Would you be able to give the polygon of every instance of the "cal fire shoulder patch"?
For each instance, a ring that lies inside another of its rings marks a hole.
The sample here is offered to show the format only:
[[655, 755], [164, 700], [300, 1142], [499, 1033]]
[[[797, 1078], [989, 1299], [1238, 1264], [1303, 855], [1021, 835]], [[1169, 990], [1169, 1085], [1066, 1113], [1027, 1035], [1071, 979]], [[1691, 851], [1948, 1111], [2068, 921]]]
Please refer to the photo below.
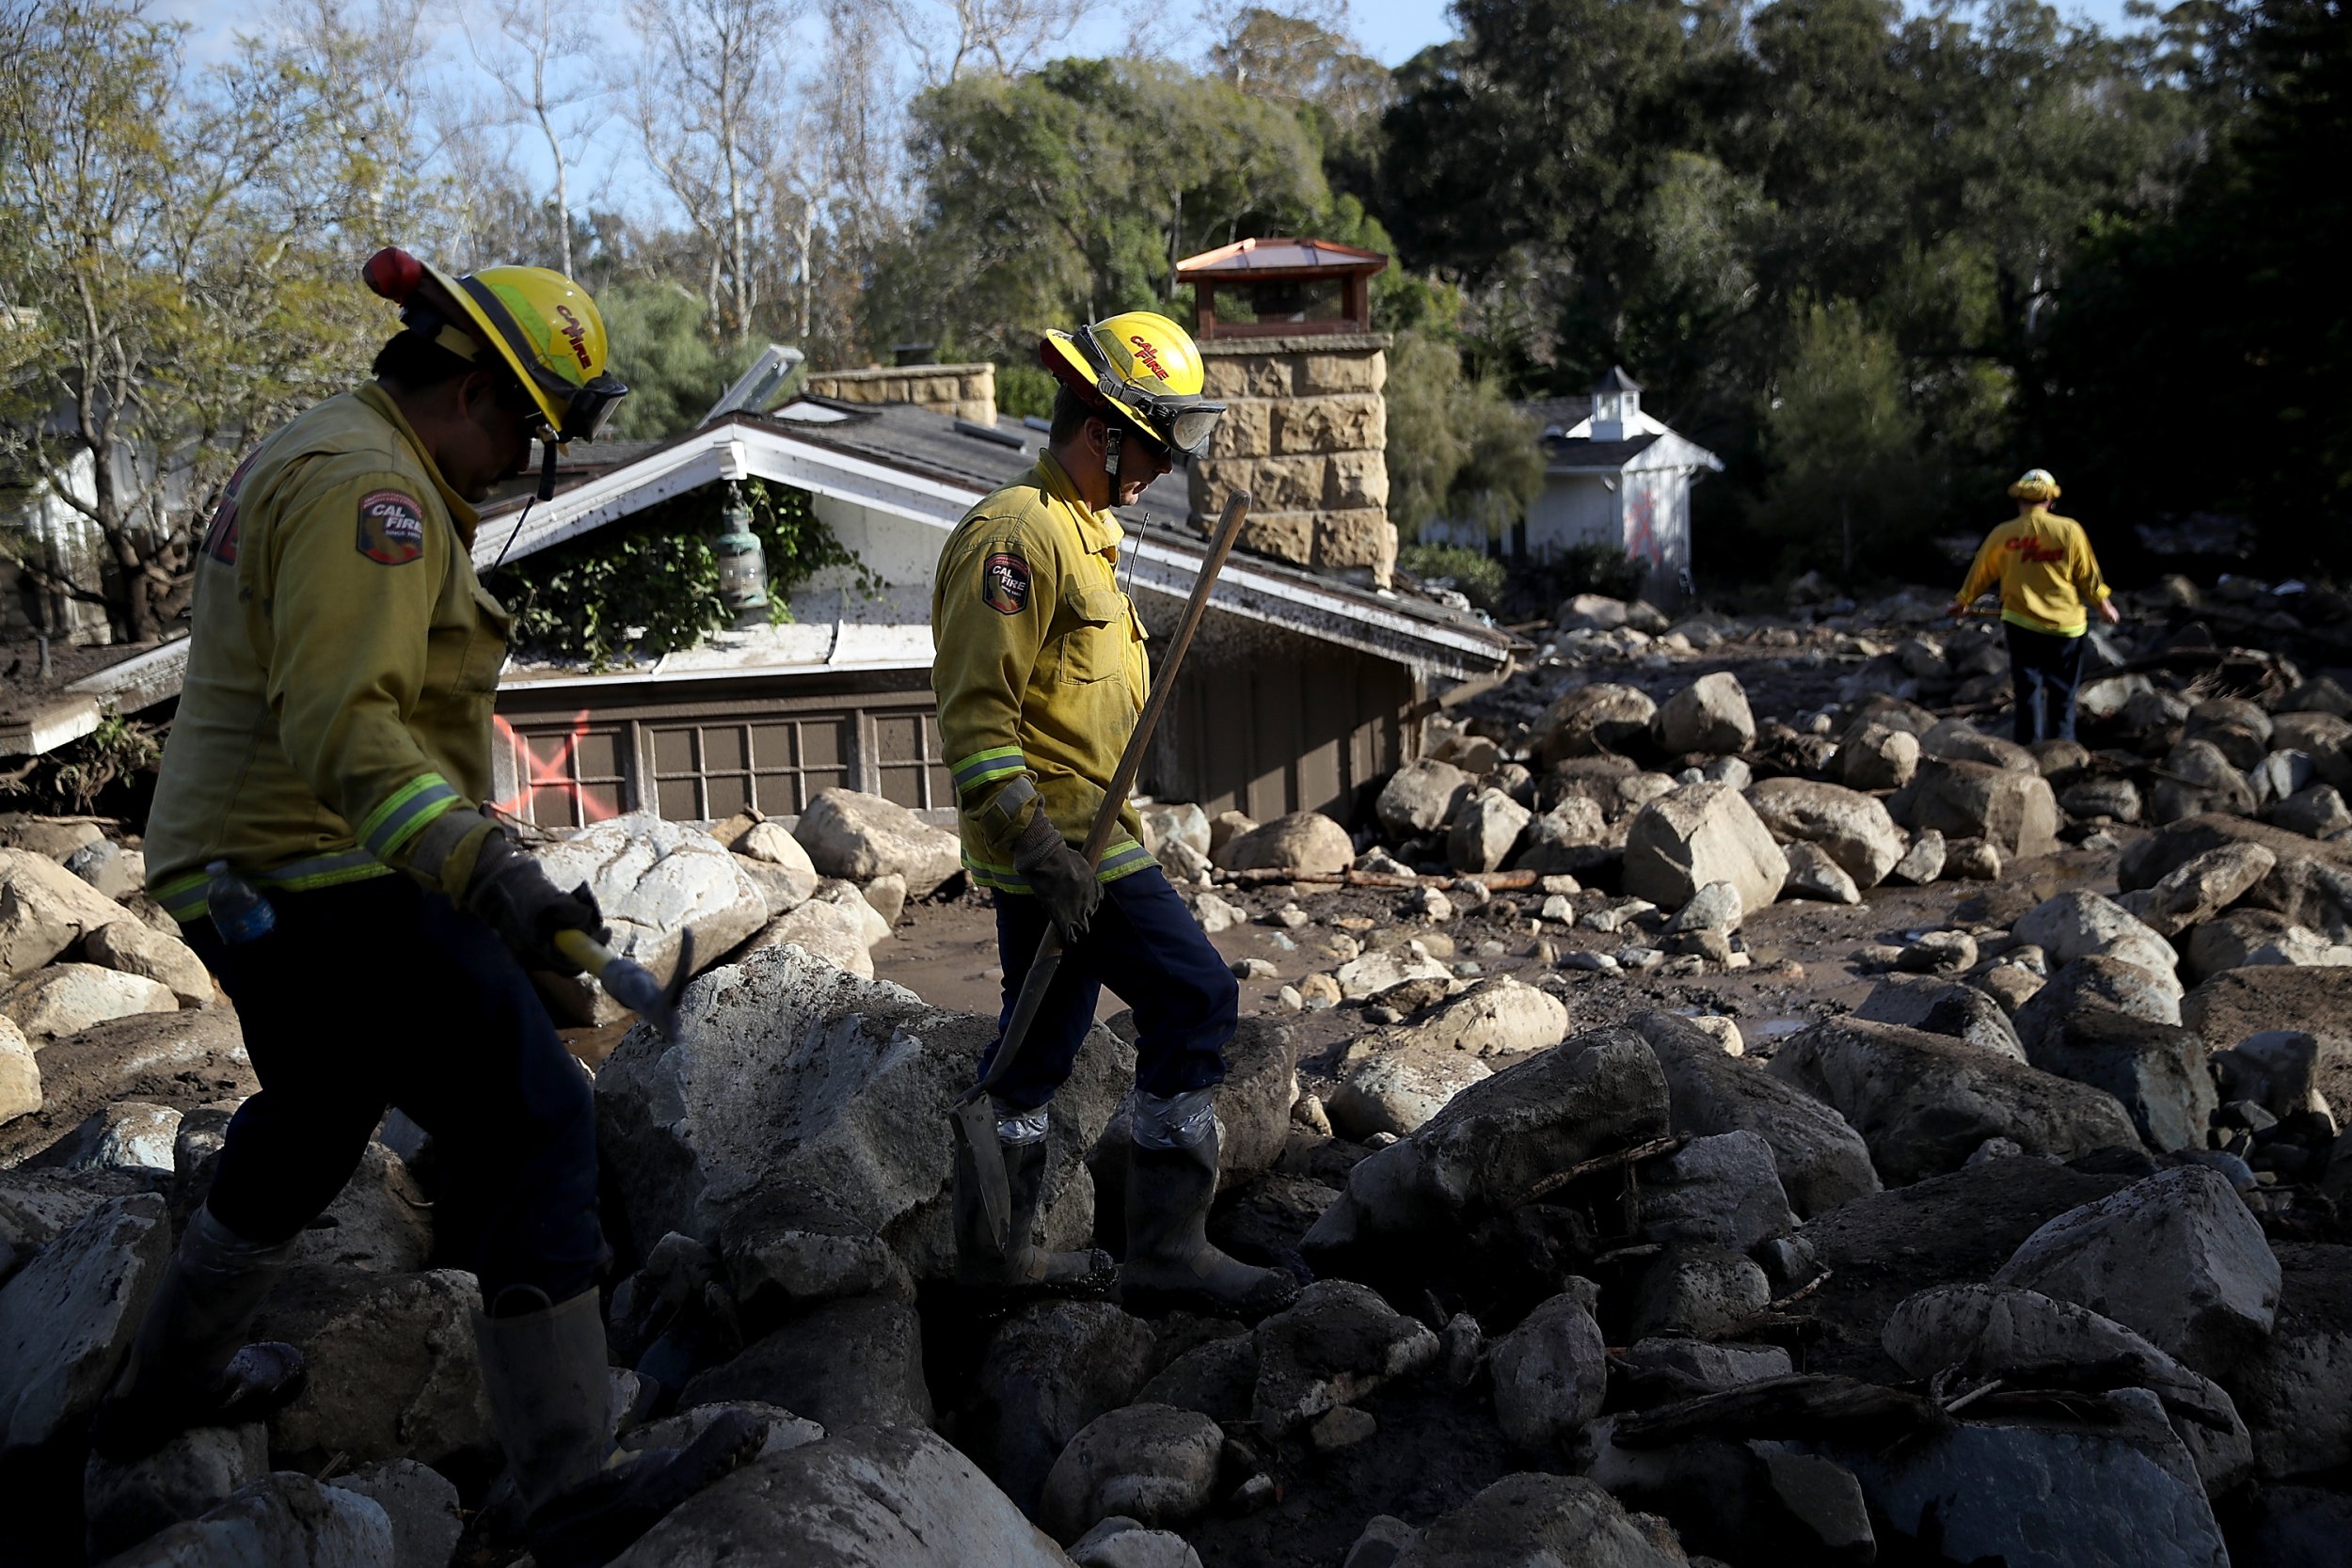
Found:
[[1028, 606], [1032, 583], [1032, 573], [1029, 564], [1019, 556], [1009, 551], [999, 550], [987, 555], [982, 568], [981, 597], [990, 608], [1009, 616], [1023, 613]]
[[386, 489], [370, 492], [360, 499], [358, 509], [357, 549], [364, 557], [385, 565], [400, 565], [419, 559], [423, 554], [423, 512], [418, 501], [403, 492]]

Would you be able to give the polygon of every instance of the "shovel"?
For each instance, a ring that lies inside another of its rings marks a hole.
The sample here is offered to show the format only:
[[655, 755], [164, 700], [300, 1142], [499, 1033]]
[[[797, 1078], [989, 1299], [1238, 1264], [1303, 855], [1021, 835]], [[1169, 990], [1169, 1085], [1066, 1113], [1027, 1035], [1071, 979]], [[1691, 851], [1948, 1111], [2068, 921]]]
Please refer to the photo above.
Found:
[[[1058, 969], [1065, 946], [1057, 926], [1049, 923], [1028, 971], [989, 1071], [950, 1107], [951, 1127], [972, 1158], [984, 1212], [1000, 1250], [1010, 1242], [1010, 1198], [1009, 1182], [995, 1132], [995, 1116], [989, 1093], [1014, 1063]], [[1175, 676], [1205, 610], [1217, 578], [1246, 519], [1250, 500], [1248, 491], [1237, 491], [1228, 500], [1163, 664], [1158, 669], [1143, 710], [1109, 782], [1081, 852], [1089, 866], [1098, 863], [1113, 832], [1154, 730], [1176, 689]]]
[[665, 986], [640, 963], [619, 955], [583, 931], [565, 929], [555, 934], [554, 942], [563, 955], [596, 979], [613, 1000], [657, 1028], [667, 1042], [676, 1042], [678, 1027], [677, 1002], [692, 972], [693, 938], [691, 930], [683, 931], [671, 982]]

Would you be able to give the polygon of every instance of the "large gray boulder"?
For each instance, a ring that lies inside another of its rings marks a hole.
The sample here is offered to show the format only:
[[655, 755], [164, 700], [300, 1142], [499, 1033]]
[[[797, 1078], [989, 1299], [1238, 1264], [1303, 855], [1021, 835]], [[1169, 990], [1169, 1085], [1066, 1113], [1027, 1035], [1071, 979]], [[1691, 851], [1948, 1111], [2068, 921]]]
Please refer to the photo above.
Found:
[[146, 1013], [167, 1013], [180, 1010], [181, 1001], [168, 986], [154, 979], [92, 964], [65, 962], [39, 970], [0, 997], [0, 1016], [10, 1020], [38, 1046], [119, 1018]]
[[1131, 1517], [1147, 1526], [1182, 1526], [1205, 1512], [1213, 1500], [1224, 1436], [1217, 1423], [1202, 1414], [1158, 1404], [1139, 1403], [1105, 1413], [1080, 1431], [1058, 1456], [1046, 1481], [1037, 1518], [1057, 1539], [1073, 1542], [1106, 1517]]
[[199, 1007], [212, 1003], [215, 993], [213, 978], [188, 943], [135, 919], [115, 920], [87, 934], [80, 949], [89, 962], [167, 985], [183, 1006]]
[[[589, 826], [569, 838], [534, 849], [533, 855], [558, 888], [588, 884], [613, 933], [609, 945], [666, 981], [675, 970], [684, 934], [692, 932], [697, 969], [707, 967], [769, 922], [768, 902], [734, 856], [707, 832], [638, 811]], [[550, 981], [547, 994], [577, 1022], [601, 1024], [618, 1022], [624, 1011], [585, 975]]]
[[1769, 1239], [1792, 1231], [1798, 1225], [1777, 1175], [1772, 1147], [1757, 1133], [1744, 1130], [1695, 1138], [1675, 1152], [1643, 1165], [1638, 1198], [1638, 1225], [1647, 1240], [1664, 1243], [1708, 1243], [1745, 1253]]
[[1867, 1022], [1882, 1022], [1956, 1037], [2015, 1061], [2028, 1060], [2015, 1027], [1994, 1000], [1973, 987], [1928, 977], [1888, 976], [1877, 983], [1853, 1016]]
[[1355, 859], [1355, 848], [1344, 828], [1328, 816], [1313, 812], [1298, 812], [1280, 816], [1229, 840], [1210, 857], [1217, 868], [1233, 871], [1270, 870], [1296, 873], [1330, 873], [1347, 870]]
[[1989, 1138], [2008, 1138], [2026, 1153], [2071, 1159], [2105, 1147], [2137, 1147], [2138, 1136], [2124, 1110], [2112, 1096], [2002, 1057], [1949, 1037], [1847, 1018], [1825, 1021], [1785, 1040], [1766, 1070], [1834, 1106], [1865, 1139], [1880, 1175], [1892, 1186], [1957, 1169]]
[[922, 1370], [921, 1325], [913, 1306], [883, 1294], [826, 1301], [805, 1309], [724, 1363], [695, 1374], [680, 1396], [684, 1405], [751, 1402], [780, 1405], [830, 1430], [870, 1425], [928, 1425], [933, 1409]]
[[[644, 1246], [671, 1231], [714, 1239], [727, 1212], [782, 1180], [816, 1185], [896, 1250], [918, 1278], [945, 1278], [953, 1271], [946, 1196], [954, 1161], [947, 1107], [977, 1076], [978, 1056], [995, 1037], [995, 1020], [932, 1009], [903, 987], [858, 979], [788, 946], [763, 950], [697, 979], [684, 994], [679, 1039], [674, 1044], [648, 1028], [634, 1029], [606, 1062], [596, 1082], [601, 1158], [622, 1196], [632, 1233]], [[1071, 1080], [1053, 1101], [1042, 1215], [1046, 1243], [1064, 1248], [1086, 1244], [1094, 1227], [1094, 1191], [1082, 1161], [1132, 1080], [1133, 1053], [1105, 1029], [1089, 1032]]]
[[2059, 813], [2049, 784], [2037, 773], [2014, 770], [1985, 763], [1931, 758], [1922, 763], [1915, 777], [1889, 803], [1894, 819], [1915, 830], [1935, 830], [1950, 840], [1980, 840], [1994, 846], [2005, 861], [2044, 855], [2056, 849]]
[[106, 1105], [130, 1101], [170, 1104], [183, 1110], [213, 1101], [240, 1101], [258, 1088], [234, 1012], [227, 1006], [130, 1015], [42, 1045], [37, 1054], [42, 1104], [37, 1110], [0, 1126], [0, 1167], [16, 1163], [47, 1150]]
[[2280, 1272], [2280, 1305], [2271, 1331], [2224, 1377], [2251, 1433], [2255, 1460], [2265, 1481], [2334, 1471], [2352, 1460], [2352, 1246], [2282, 1242], [2275, 1250]]
[[356, 1491], [323, 1483], [298, 1472], [283, 1471], [262, 1476], [197, 1519], [176, 1524], [112, 1560], [108, 1568], [240, 1568], [300, 1564], [304, 1568], [397, 1568], [396, 1539], [389, 1514], [375, 1500]]
[[41, 1076], [35, 1048], [13, 1021], [0, 1019], [0, 1125], [39, 1111], [43, 1103]]
[[2177, 999], [2182, 988], [2174, 974], [2179, 956], [2169, 941], [2119, 905], [2096, 894], [2075, 890], [2045, 900], [2018, 920], [2012, 931], [2018, 940], [2042, 947], [2053, 962], [2062, 964], [2087, 958], [2104, 958], [2129, 963], [2148, 972]]
[[330, 1485], [374, 1501], [389, 1517], [394, 1543], [393, 1568], [448, 1568], [463, 1533], [458, 1487], [436, 1471], [413, 1461], [394, 1459], [335, 1473]]
[[2261, 884], [2277, 868], [2278, 853], [2265, 845], [2237, 840], [2210, 849], [2176, 866], [2148, 890], [2147, 925], [2167, 939], [2213, 917]]
[[906, 808], [879, 796], [833, 787], [814, 795], [793, 832], [818, 874], [862, 882], [891, 874], [904, 878], [910, 897], [924, 898], [961, 870], [961, 841], [956, 833], [928, 824]]
[[1734, 754], [1746, 751], [1756, 739], [1756, 727], [1747, 698], [1739, 679], [1728, 672], [1718, 672], [1702, 676], [1659, 708], [1652, 721], [1652, 734], [1661, 750], [1675, 755], [1695, 752]]
[[1451, 763], [1432, 758], [1419, 758], [1399, 768], [1383, 786], [1374, 808], [1383, 829], [1402, 840], [1447, 829], [1474, 787], [1471, 776]]
[[[2018, 1009], [2018, 1030], [2026, 1042], [2027, 1060], [2036, 1068], [2108, 1092], [2123, 1105], [2143, 1141], [2161, 1151], [2203, 1148], [2211, 1117], [2219, 1103], [2204, 1041], [2192, 1030], [2138, 1017], [2094, 999], [2086, 999], [2067, 984], [2073, 964]], [[2088, 959], [2077, 962], [2093, 965], [2110, 960]]]
[[144, 1194], [103, 1201], [51, 1243], [0, 1290], [0, 1458], [41, 1448], [86, 1421], [117, 1371], [169, 1259], [173, 1243], [162, 1197]]
[[1461, 1225], [1516, 1203], [1544, 1176], [1587, 1158], [1657, 1139], [1667, 1131], [1668, 1097], [1663, 1074], [1649, 1046], [1631, 1030], [1614, 1029], [1585, 1034], [1468, 1086], [1411, 1136], [1383, 1148], [1352, 1167], [1346, 1192], [1318, 1220], [1305, 1240], [1308, 1247], [1346, 1248], [1387, 1238], [1452, 1233]]
[[616, 1568], [961, 1568], [984, 1563], [993, 1568], [1070, 1568], [1070, 1560], [1005, 1497], [971, 1461], [936, 1434], [920, 1428], [884, 1427], [850, 1430], [758, 1460], [682, 1504], [612, 1562]]
[[1491, 1347], [1487, 1360], [1493, 1376], [1495, 1411], [1504, 1435], [1521, 1447], [1535, 1448], [1573, 1434], [1599, 1415], [1607, 1389], [1609, 1362], [1606, 1342], [1586, 1304], [1574, 1292], [1564, 1292], [1540, 1305]]
[[1760, 910], [1776, 900], [1788, 871], [1788, 860], [1745, 799], [1728, 784], [1704, 782], [1682, 786], [1644, 805], [1628, 831], [1622, 883], [1627, 894], [1676, 911], [1709, 882], [1728, 882], [1739, 892], [1743, 910]]
[[82, 1487], [86, 1549], [90, 1561], [98, 1563], [173, 1525], [196, 1518], [225, 1501], [237, 1490], [269, 1472], [267, 1432], [255, 1423], [232, 1427], [200, 1427], [181, 1433], [150, 1455], [125, 1463], [112, 1462], [93, 1451], [85, 1465]]
[[1725, 1054], [1720, 1043], [1686, 1018], [1651, 1011], [1630, 1021], [1652, 1050], [1668, 1084], [1673, 1130], [1700, 1136], [1747, 1131], [1761, 1138], [1772, 1152], [1774, 1167], [1790, 1208], [1802, 1219], [1821, 1213], [1853, 1198], [1882, 1190], [1865, 1141], [1838, 1112], [1815, 1096], [1768, 1073], [1759, 1063]]
[[1448, 863], [1457, 871], [1476, 873], [1500, 869], [1511, 857], [1534, 815], [1499, 788], [1482, 789], [1465, 802], [1453, 819], [1447, 841]]
[[1393, 1560], [1392, 1568], [1683, 1568], [1688, 1560], [1680, 1549], [1637, 1523], [1608, 1492], [1585, 1478], [1520, 1472], [1492, 1483], [1462, 1506], [1438, 1518]]
[[105, 896], [47, 855], [24, 848], [0, 848], [0, 986], [33, 973], [104, 925], [134, 918], [123, 906]]
[[1746, 798], [1775, 838], [1785, 843], [1810, 842], [1820, 847], [1864, 890], [1878, 884], [1902, 858], [1908, 842], [1879, 800], [1859, 790], [1801, 778], [1787, 777], [1762, 781], [1751, 787]]
[[1136, 1399], [1152, 1363], [1156, 1337], [1151, 1325], [1106, 1302], [1072, 1301], [1032, 1304], [1017, 1308], [990, 1340], [977, 1370], [978, 1403], [962, 1418], [966, 1441], [1013, 1500], [1033, 1514], [1048, 1476], [1065, 1447], [1092, 1420]]
[[1842, 737], [1834, 761], [1843, 784], [1851, 789], [1877, 791], [1896, 790], [1910, 783], [1917, 768], [1922, 750], [1917, 736], [1910, 732], [1895, 729], [1866, 717], [1854, 722]]
[[1886, 1354], [1910, 1376], [1925, 1380], [1954, 1368], [1973, 1382], [2025, 1374], [2046, 1376], [2060, 1369], [2119, 1368], [2163, 1401], [2173, 1429], [2194, 1459], [2208, 1493], [2218, 1496], [2247, 1477], [2253, 1464], [2253, 1446], [2231, 1396], [2124, 1325], [2084, 1307], [2017, 1288], [1958, 1283], [1929, 1289], [1907, 1298], [1887, 1320], [1882, 1334]]
[[1541, 758], [1548, 766], [1566, 758], [1621, 753], [1644, 737], [1658, 708], [1652, 699], [1636, 688], [1613, 683], [1594, 683], [1571, 689], [1557, 699], [1536, 725]]
[[1994, 1275], [1993, 1284], [2022, 1288], [2083, 1306], [2126, 1325], [2193, 1370], [2227, 1384], [2227, 1372], [2271, 1333], [2281, 1291], [2280, 1268], [2259, 1226], [2221, 1173], [2201, 1164], [2169, 1169], [2058, 1216], [2034, 1231]]
[[272, 1454], [318, 1465], [340, 1453], [355, 1463], [406, 1457], [436, 1466], [490, 1463], [499, 1452], [470, 1323], [481, 1303], [473, 1275], [447, 1270], [398, 1275], [360, 1273], [332, 1265], [290, 1271], [265, 1300], [254, 1322], [253, 1338], [289, 1340], [304, 1351], [310, 1374], [303, 1391], [270, 1420]]
[[1391, 1307], [1376, 1291], [1350, 1280], [1322, 1279], [1305, 1288], [1291, 1306], [1263, 1321], [1253, 1332], [1258, 1369], [1251, 1395], [1251, 1417], [1259, 1433], [1271, 1440], [1285, 1437], [1333, 1408], [1356, 1402], [1384, 1386], [1431, 1365], [1440, 1353], [1438, 1338], [1428, 1327]]
[[1327, 1105], [1332, 1124], [1343, 1136], [1359, 1140], [1381, 1133], [1407, 1136], [1435, 1117], [1462, 1090], [1492, 1075], [1492, 1066], [1477, 1056], [1444, 1044], [1406, 1037], [1378, 1041], [1380, 1048], [1363, 1053], [1343, 1066]]

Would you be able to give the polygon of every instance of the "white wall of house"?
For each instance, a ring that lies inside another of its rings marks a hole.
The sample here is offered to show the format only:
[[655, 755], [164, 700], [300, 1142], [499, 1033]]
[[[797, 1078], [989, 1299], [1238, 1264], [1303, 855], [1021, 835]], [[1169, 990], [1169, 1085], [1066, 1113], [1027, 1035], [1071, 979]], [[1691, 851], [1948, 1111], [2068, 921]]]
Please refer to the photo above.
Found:
[[938, 553], [947, 535], [945, 530], [840, 498], [818, 495], [812, 497], [816, 515], [829, 526], [838, 542], [887, 585], [878, 597], [869, 597], [854, 570], [831, 567], [816, 575], [791, 595], [792, 613], [802, 622], [879, 625], [928, 625]]
[[[0, 511], [0, 532], [9, 533], [27, 557], [94, 589], [101, 582], [104, 558], [104, 537], [86, 515], [67, 502], [46, 482], [38, 482]], [[102, 643], [111, 641], [110, 626], [103, 607], [55, 594], [47, 595], [46, 616], [53, 632], [60, 617], [70, 641]], [[0, 603], [0, 635], [25, 635], [38, 628], [26, 613], [24, 594], [19, 590], [19, 569], [9, 564], [5, 603]], [[89, 451], [75, 451], [66, 469], [71, 491], [85, 500], [95, 500], [95, 467]]]
[[1554, 469], [1547, 473], [1544, 487], [1529, 509], [1526, 531], [1528, 556], [1536, 562], [1552, 561], [1576, 545], [1598, 544], [1621, 546], [1625, 544], [1615, 476], [1594, 472], [1570, 472]]

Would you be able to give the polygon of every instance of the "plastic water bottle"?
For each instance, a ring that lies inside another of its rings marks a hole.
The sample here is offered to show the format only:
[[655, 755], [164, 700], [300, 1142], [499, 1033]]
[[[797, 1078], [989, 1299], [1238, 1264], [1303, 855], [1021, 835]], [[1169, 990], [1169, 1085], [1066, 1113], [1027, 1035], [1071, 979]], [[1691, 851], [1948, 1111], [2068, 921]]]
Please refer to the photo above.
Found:
[[273, 931], [276, 922], [274, 908], [224, 860], [208, 863], [207, 904], [209, 916], [224, 944], [233, 945], [253, 942]]

